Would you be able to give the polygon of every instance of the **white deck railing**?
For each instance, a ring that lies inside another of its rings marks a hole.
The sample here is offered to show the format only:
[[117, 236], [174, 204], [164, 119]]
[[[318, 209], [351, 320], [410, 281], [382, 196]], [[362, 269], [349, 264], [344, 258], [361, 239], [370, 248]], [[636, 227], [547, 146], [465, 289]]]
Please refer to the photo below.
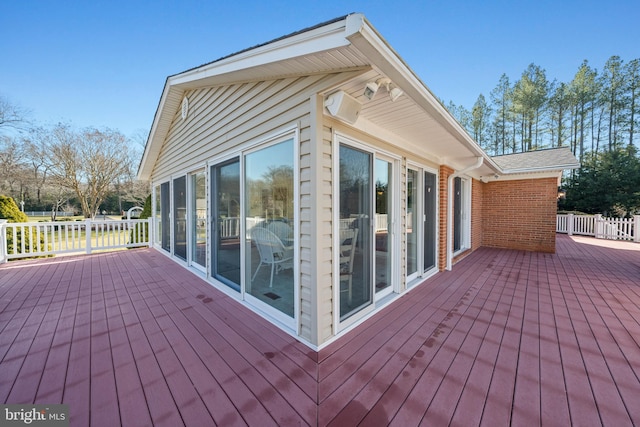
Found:
[[607, 218], [600, 215], [590, 215], [558, 214], [557, 219], [556, 232], [572, 235], [587, 235], [602, 239], [621, 240], [640, 242], [640, 215], [636, 215], [631, 218]]
[[151, 219], [123, 220], [94, 220], [89, 219], [82, 221], [31, 222], [23, 223], [9, 223], [5, 220], [0, 220], [0, 264], [12, 259], [45, 256], [61, 254], [82, 253], [89, 254], [97, 250], [112, 250], [117, 249], [150, 246]]

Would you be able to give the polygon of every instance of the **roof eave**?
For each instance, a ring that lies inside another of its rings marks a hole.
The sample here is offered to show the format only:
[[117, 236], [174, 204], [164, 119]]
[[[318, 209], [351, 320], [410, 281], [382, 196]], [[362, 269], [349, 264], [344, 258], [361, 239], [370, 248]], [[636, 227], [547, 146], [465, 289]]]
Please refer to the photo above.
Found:
[[306, 55], [348, 45], [349, 41], [345, 37], [345, 27], [350, 19], [346, 18], [287, 37], [226, 57], [214, 62], [174, 75], [167, 78], [154, 118], [137, 175], [139, 180], [148, 180], [162, 143], [168, 132], [168, 127], [160, 125], [172, 117], [176, 110], [169, 111], [166, 107], [166, 102], [170, 94], [176, 95], [183, 92], [192, 82], [202, 82], [202, 84], [213, 84], [217, 77], [294, 57]]
[[372, 62], [372, 66], [388, 77], [427, 112], [431, 115], [459, 141], [470, 150], [471, 157], [483, 157], [485, 165], [495, 172], [501, 172], [500, 168], [492, 159], [470, 136], [467, 132], [433, 94], [428, 88], [366, 19], [362, 14], [354, 14], [347, 17], [346, 38], [365, 55]]
[[506, 175], [509, 174], [536, 173], [541, 172], [552, 172], [559, 171], [561, 172], [567, 170], [578, 169], [581, 165], [571, 164], [566, 164], [562, 165], [558, 165], [539, 167], [520, 168], [514, 169], [503, 169], [502, 173]]

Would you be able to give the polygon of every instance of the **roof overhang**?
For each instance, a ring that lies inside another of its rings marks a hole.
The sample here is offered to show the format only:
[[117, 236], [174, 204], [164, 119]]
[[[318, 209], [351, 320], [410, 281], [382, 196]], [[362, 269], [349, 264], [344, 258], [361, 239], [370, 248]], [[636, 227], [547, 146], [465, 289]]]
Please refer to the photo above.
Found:
[[[150, 177], [156, 160], [186, 91], [208, 87], [305, 75], [346, 72], [347, 79], [338, 86], [328, 87], [319, 93], [324, 96], [341, 89], [364, 104], [359, 117], [353, 126], [361, 131], [377, 137], [439, 164], [445, 164], [457, 170], [464, 170], [482, 157], [481, 166], [468, 173], [476, 178], [533, 172], [529, 170], [504, 170], [479, 146], [367, 20], [362, 14], [352, 14], [345, 17], [301, 31], [243, 51], [167, 78], [153, 122], [138, 173], [138, 178], [145, 180]], [[394, 102], [387, 96], [378, 96], [372, 100], [364, 99], [363, 89], [367, 82], [383, 77], [390, 79], [404, 94]]]

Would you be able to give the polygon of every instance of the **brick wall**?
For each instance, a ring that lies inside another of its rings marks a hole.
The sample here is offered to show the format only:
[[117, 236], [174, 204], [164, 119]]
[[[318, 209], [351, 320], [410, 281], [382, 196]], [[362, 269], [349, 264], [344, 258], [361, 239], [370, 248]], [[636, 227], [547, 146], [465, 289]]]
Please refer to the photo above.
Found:
[[484, 185], [481, 181], [473, 179], [472, 182], [472, 196], [471, 205], [472, 209], [471, 216], [471, 251], [478, 249], [483, 243], [483, 217], [484, 195]]
[[438, 254], [438, 267], [440, 271], [444, 271], [446, 267], [447, 239], [447, 211], [448, 189], [447, 187], [449, 175], [453, 174], [454, 170], [441, 164], [439, 174], [439, 231]]
[[481, 184], [483, 194], [482, 199], [481, 244], [485, 246], [555, 253], [555, 235], [557, 204], [557, 178], [545, 178], [535, 179], [491, 182], [486, 184]]

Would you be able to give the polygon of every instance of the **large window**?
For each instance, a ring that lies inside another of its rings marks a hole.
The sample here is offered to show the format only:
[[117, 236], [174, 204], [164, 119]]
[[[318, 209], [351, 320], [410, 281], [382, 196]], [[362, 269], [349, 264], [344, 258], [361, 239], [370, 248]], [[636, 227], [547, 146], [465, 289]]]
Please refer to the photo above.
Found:
[[341, 321], [346, 319], [373, 303], [372, 280], [372, 261], [374, 260], [371, 241], [371, 235], [373, 156], [371, 154], [342, 144], [339, 149], [339, 221], [340, 281], [339, 316]]
[[438, 223], [437, 204], [437, 176], [433, 173], [424, 171], [424, 178], [423, 213], [423, 262], [422, 271], [428, 271], [436, 267], [437, 257], [437, 227]]
[[212, 276], [226, 285], [237, 291], [241, 291], [241, 200], [240, 159], [236, 158], [211, 166], [211, 184], [212, 222], [215, 226], [212, 235]]
[[406, 257], [407, 277], [408, 282], [420, 277], [424, 277], [426, 273], [431, 271], [436, 267], [437, 255], [437, 226], [438, 222], [437, 211], [437, 175], [421, 168], [409, 167], [407, 171], [407, 212], [406, 243], [407, 253]]
[[394, 247], [393, 232], [394, 217], [393, 200], [393, 162], [378, 158], [375, 160], [375, 198], [376, 202], [375, 217], [375, 290], [378, 298], [381, 295], [390, 293], [392, 288]]
[[453, 253], [470, 248], [470, 200], [469, 181], [460, 177], [455, 177], [453, 186]]
[[159, 225], [160, 229], [161, 242], [161, 246], [163, 250], [170, 252], [171, 248], [171, 234], [170, 199], [170, 182], [166, 182], [160, 185], [160, 212], [161, 220]]
[[160, 245], [162, 240], [162, 220], [161, 209], [162, 205], [161, 200], [161, 186], [157, 185], [154, 189], [154, 244]]
[[206, 268], [206, 248], [207, 226], [206, 191], [206, 182], [205, 171], [202, 170], [190, 175], [190, 243], [190, 251], [191, 263], [196, 265], [202, 268]]
[[187, 207], [186, 181], [186, 175], [173, 180], [173, 215], [174, 242], [173, 240], [174, 255], [184, 260], [187, 259]]
[[294, 201], [294, 153], [293, 138], [252, 152], [245, 155], [245, 221], [246, 233], [245, 256], [245, 292], [255, 298], [290, 317], [294, 317], [295, 269], [296, 264], [294, 246], [294, 224], [296, 219]]
[[407, 198], [406, 207], [407, 211], [406, 242], [406, 262], [407, 276], [410, 278], [418, 273], [418, 238], [420, 230], [418, 221], [421, 217], [421, 210], [419, 204], [420, 197], [418, 191], [420, 180], [420, 176], [419, 171], [412, 169], [407, 169]]

